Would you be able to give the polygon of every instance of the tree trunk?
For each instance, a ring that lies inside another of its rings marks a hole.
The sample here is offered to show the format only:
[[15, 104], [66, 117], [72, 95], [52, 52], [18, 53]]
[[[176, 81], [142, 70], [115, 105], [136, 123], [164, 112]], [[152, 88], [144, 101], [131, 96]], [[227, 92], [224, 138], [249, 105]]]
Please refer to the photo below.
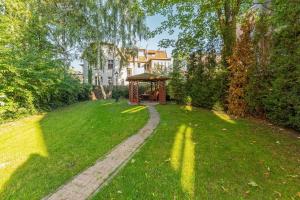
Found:
[[[101, 64], [102, 60], [100, 58], [101, 54], [100, 56], [101, 53], [100, 52], [101, 47], [100, 42], [98, 42], [97, 49], [97, 68], [99, 69], [101, 68]], [[107, 99], [107, 96], [105, 92], [104, 88], [102, 84], [102, 82], [100, 79], [99, 83], [100, 81], [101, 94], [102, 92], [103, 99]]]

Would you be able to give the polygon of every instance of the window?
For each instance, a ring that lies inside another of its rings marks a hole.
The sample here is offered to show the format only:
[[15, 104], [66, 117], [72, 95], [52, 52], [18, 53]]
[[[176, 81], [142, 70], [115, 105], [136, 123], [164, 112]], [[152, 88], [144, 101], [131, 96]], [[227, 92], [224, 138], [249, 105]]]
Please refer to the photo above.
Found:
[[131, 68], [127, 68], [127, 77], [133, 76], [132, 75], [132, 69]]
[[145, 72], [150, 72], [150, 65], [149, 64], [145, 64], [144, 66]]
[[98, 84], [98, 78], [99, 77], [95, 76], [95, 86], [99, 85]]
[[108, 69], [113, 69], [114, 65], [114, 61], [112, 60], [108, 60]]
[[102, 77], [96, 76], [95, 77], [95, 86], [99, 86], [101, 84], [100, 79], [101, 78], [102, 80]]
[[141, 66], [140, 62], [139, 64], [138, 62], [138, 68], [142, 67]]
[[112, 77], [108, 77], [108, 84], [111, 85], [112, 85]]

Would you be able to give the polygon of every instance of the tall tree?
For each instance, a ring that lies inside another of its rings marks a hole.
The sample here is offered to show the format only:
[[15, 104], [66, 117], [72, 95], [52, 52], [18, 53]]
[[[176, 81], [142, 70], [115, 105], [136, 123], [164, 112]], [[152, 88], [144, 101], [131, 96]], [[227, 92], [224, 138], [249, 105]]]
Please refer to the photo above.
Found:
[[272, 11], [271, 19], [273, 32], [270, 64], [271, 80], [270, 85], [265, 102], [267, 117], [276, 123], [294, 128], [300, 130], [300, 65], [299, 61], [300, 53], [300, 7], [299, 2], [291, 0], [286, 1], [282, 0], [274, 0], [271, 7]]
[[240, 116], [244, 117], [247, 112], [247, 103], [245, 98], [246, 96], [246, 89], [248, 84], [249, 76], [249, 70], [254, 67], [255, 59], [254, 49], [252, 40], [250, 35], [253, 30], [253, 20], [251, 21], [251, 16], [246, 14], [245, 21], [242, 25], [241, 29], [242, 33], [239, 39], [234, 48], [233, 53], [229, 60], [230, 66], [229, 65], [230, 77], [229, 81], [228, 102], [228, 111], [232, 114], [236, 116]]
[[[151, 0], [144, 0], [144, 4], [148, 7], [149, 14], [159, 13], [166, 16], [167, 20], [163, 22], [159, 28], [153, 32], [154, 34], [159, 33], [167, 29], [172, 33], [175, 26], [181, 30], [176, 46], [179, 48], [183, 48], [184, 43], [189, 53], [196, 51], [204, 44], [207, 43], [211, 33], [215, 34], [215, 45], [218, 51], [222, 53], [223, 64], [228, 67], [228, 62], [227, 60], [232, 53], [232, 50], [235, 44], [236, 38], [237, 23], [242, 11], [248, 9], [253, 1], [249, 0], [244, 1], [238, 0], [219, 0], [205, 1], [207, 0], [185, 1], [171, 0], [167, 1]], [[164, 45], [173, 43], [169, 40], [165, 40]]]

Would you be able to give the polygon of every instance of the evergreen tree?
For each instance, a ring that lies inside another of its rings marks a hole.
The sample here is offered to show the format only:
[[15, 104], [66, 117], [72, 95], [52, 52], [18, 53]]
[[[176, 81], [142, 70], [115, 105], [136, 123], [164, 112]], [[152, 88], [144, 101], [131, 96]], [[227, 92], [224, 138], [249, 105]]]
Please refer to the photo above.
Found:
[[272, 76], [271, 84], [265, 102], [267, 117], [273, 121], [279, 124], [292, 127], [300, 130], [300, 64], [299, 60], [300, 56], [300, 6], [299, 2], [290, 0], [286, 1], [282, 0], [274, 0], [272, 3], [272, 24], [273, 34], [271, 54], [270, 73]]

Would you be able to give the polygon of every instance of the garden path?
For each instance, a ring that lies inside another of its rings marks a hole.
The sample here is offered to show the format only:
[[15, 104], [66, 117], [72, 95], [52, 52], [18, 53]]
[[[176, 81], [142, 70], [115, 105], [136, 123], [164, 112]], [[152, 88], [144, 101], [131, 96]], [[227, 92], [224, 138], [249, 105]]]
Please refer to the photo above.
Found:
[[101, 188], [103, 185], [115, 175], [116, 175], [120, 168], [125, 165], [128, 161], [139, 148], [152, 133], [157, 126], [160, 120], [159, 114], [158, 113], [153, 105], [149, 104], [148, 107], [150, 114], [150, 118], [146, 125], [141, 129], [134, 135], [130, 137], [118, 145], [109, 153], [102, 159], [96, 162], [95, 164], [76, 176], [69, 182], [62, 186], [55, 192], [44, 198], [44, 200], [83, 200], [88, 198]]

